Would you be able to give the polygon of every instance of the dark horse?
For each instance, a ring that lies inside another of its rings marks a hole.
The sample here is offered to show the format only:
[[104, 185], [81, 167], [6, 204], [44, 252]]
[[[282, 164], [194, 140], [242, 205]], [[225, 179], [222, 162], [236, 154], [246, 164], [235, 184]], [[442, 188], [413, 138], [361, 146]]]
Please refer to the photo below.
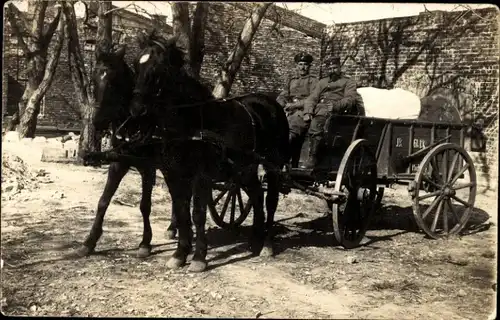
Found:
[[[161, 134], [163, 142], [161, 160], [167, 165], [168, 174], [166, 178], [173, 203], [172, 207], [179, 231], [178, 247], [166, 266], [177, 269], [185, 264], [192, 249], [192, 238], [190, 208], [190, 201], [193, 196], [193, 221], [196, 231], [196, 245], [189, 271], [202, 271], [206, 269], [207, 240], [205, 234], [206, 208], [211, 198], [212, 184], [215, 179], [237, 182], [246, 191], [253, 205], [254, 215], [250, 247], [254, 254], [273, 255], [273, 233], [274, 215], [277, 207], [281, 185], [281, 169], [289, 159], [288, 140], [288, 123], [283, 109], [271, 97], [261, 94], [251, 94], [224, 100], [216, 100], [208, 88], [184, 69], [183, 53], [175, 44], [176, 38], [166, 39], [153, 32], [139, 38], [140, 55], [135, 63], [137, 77], [130, 110], [133, 117], [141, 120]], [[267, 172], [266, 222], [264, 208], [264, 191], [257, 173], [260, 164]]]
[[[97, 131], [102, 132], [111, 127], [112, 135], [112, 148], [118, 148], [124, 143], [116, 138], [118, 128], [123, 136], [137, 130], [137, 124], [132, 121], [126, 121], [129, 117], [129, 107], [132, 97], [132, 93], [135, 83], [135, 76], [133, 71], [124, 60], [125, 46], [120, 46], [115, 50], [108, 42], [97, 48], [96, 63], [92, 79], [95, 87], [96, 109], [94, 113], [93, 123]], [[103, 193], [99, 199], [96, 216], [91, 230], [83, 245], [76, 251], [77, 255], [84, 256], [92, 253], [103, 231], [102, 227], [105, 214], [112, 198], [124, 177], [132, 166], [124, 162], [110, 162], [107, 180]], [[145, 257], [149, 255], [151, 250], [152, 231], [149, 218], [151, 210], [151, 197], [156, 175], [156, 166], [136, 164], [133, 166], [139, 171], [142, 181], [142, 196], [140, 204], [140, 210], [143, 217], [144, 228], [142, 241], [139, 246], [138, 257]], [[168, 229], [167, 238], [174, 238], [176, 233], [175, 220], [172, 216], [172, 221]], [[145, 146], [141, 152], [149, 153], [154, 146]], [[165, 177], [166, 171], [160, 168]]]

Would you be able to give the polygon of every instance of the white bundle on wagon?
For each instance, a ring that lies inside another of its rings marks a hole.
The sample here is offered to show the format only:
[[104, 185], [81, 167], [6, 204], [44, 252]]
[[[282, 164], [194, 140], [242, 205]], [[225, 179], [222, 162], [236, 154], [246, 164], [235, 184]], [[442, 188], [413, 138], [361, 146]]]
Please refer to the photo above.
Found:
[[390, 89], [382, 89], [371, 87], [363, 87], [356, 89], [363, 101], [366, 117], [370, 117], [392, 119], [416, 119], [419, 117], [421, 109], [421, 104], [419, 96], [409, 91], [398, 88]]

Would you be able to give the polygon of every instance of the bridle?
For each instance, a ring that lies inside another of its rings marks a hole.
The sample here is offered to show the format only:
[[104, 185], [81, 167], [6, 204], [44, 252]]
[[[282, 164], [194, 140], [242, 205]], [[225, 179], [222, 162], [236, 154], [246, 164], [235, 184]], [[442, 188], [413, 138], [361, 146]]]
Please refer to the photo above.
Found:
[[[150, 40], [151, 43], [157, 46], [165, 53], [167, 50], [164, 44], [156, 40]], [[158, 89], [155, 95], [153, 96], [160, 97], [163, 91], [163, 86], [160, 85], [160, 79], [159, 77], [156, 81], [156, 86], [157, 84]], [[140, 96], [143, 94], [138, 89], [134, 88], [133, 93], [134, 96]], [[147, 108], [143, 109], [145, 110], [138, 116], [143, 116], [147, 114]]]

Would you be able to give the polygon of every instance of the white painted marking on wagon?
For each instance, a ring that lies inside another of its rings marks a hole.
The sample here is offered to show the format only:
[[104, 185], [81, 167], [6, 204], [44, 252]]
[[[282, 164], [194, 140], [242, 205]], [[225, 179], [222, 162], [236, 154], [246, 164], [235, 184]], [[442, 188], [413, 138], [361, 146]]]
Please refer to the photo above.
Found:
[[145, 54], [142, 56], [141, 57], [139, 61], [140, 64], [142, 64], [148, 61], [150, 56], [149, 54]]
[[398, 137], [396, 140], [396, 147], [401, 148], [403, 147], [403, 142], [402, 138]]

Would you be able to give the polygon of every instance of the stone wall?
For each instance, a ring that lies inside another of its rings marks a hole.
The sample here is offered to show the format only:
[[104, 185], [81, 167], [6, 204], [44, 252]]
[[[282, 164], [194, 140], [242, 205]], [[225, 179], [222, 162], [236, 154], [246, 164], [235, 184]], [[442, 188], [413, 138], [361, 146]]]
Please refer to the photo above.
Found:
[[462, 103], [458, 106], [465, 121], [476, 121], [480, 119], [485, 123], [484, 133], [487, 137], [487, 152], [472, 155], [483, 160], [477, 161], [477, 170], [481, 172], [490, 171], [492, 175], [496, 175], [498, 152], [498, 118], [499, 52], [498, 9], [482, 9], [468, 12], [427, 12], [416, 16], [336, 25], [329, 30], [330, 35], [322, 49], [325, 55], [340, 55], [345, 73], [356, 79], [360, 86], [371, 86], [383, 88], [399, 87], [415, 92], [421, 97], [438, 88], [450, 88]]

